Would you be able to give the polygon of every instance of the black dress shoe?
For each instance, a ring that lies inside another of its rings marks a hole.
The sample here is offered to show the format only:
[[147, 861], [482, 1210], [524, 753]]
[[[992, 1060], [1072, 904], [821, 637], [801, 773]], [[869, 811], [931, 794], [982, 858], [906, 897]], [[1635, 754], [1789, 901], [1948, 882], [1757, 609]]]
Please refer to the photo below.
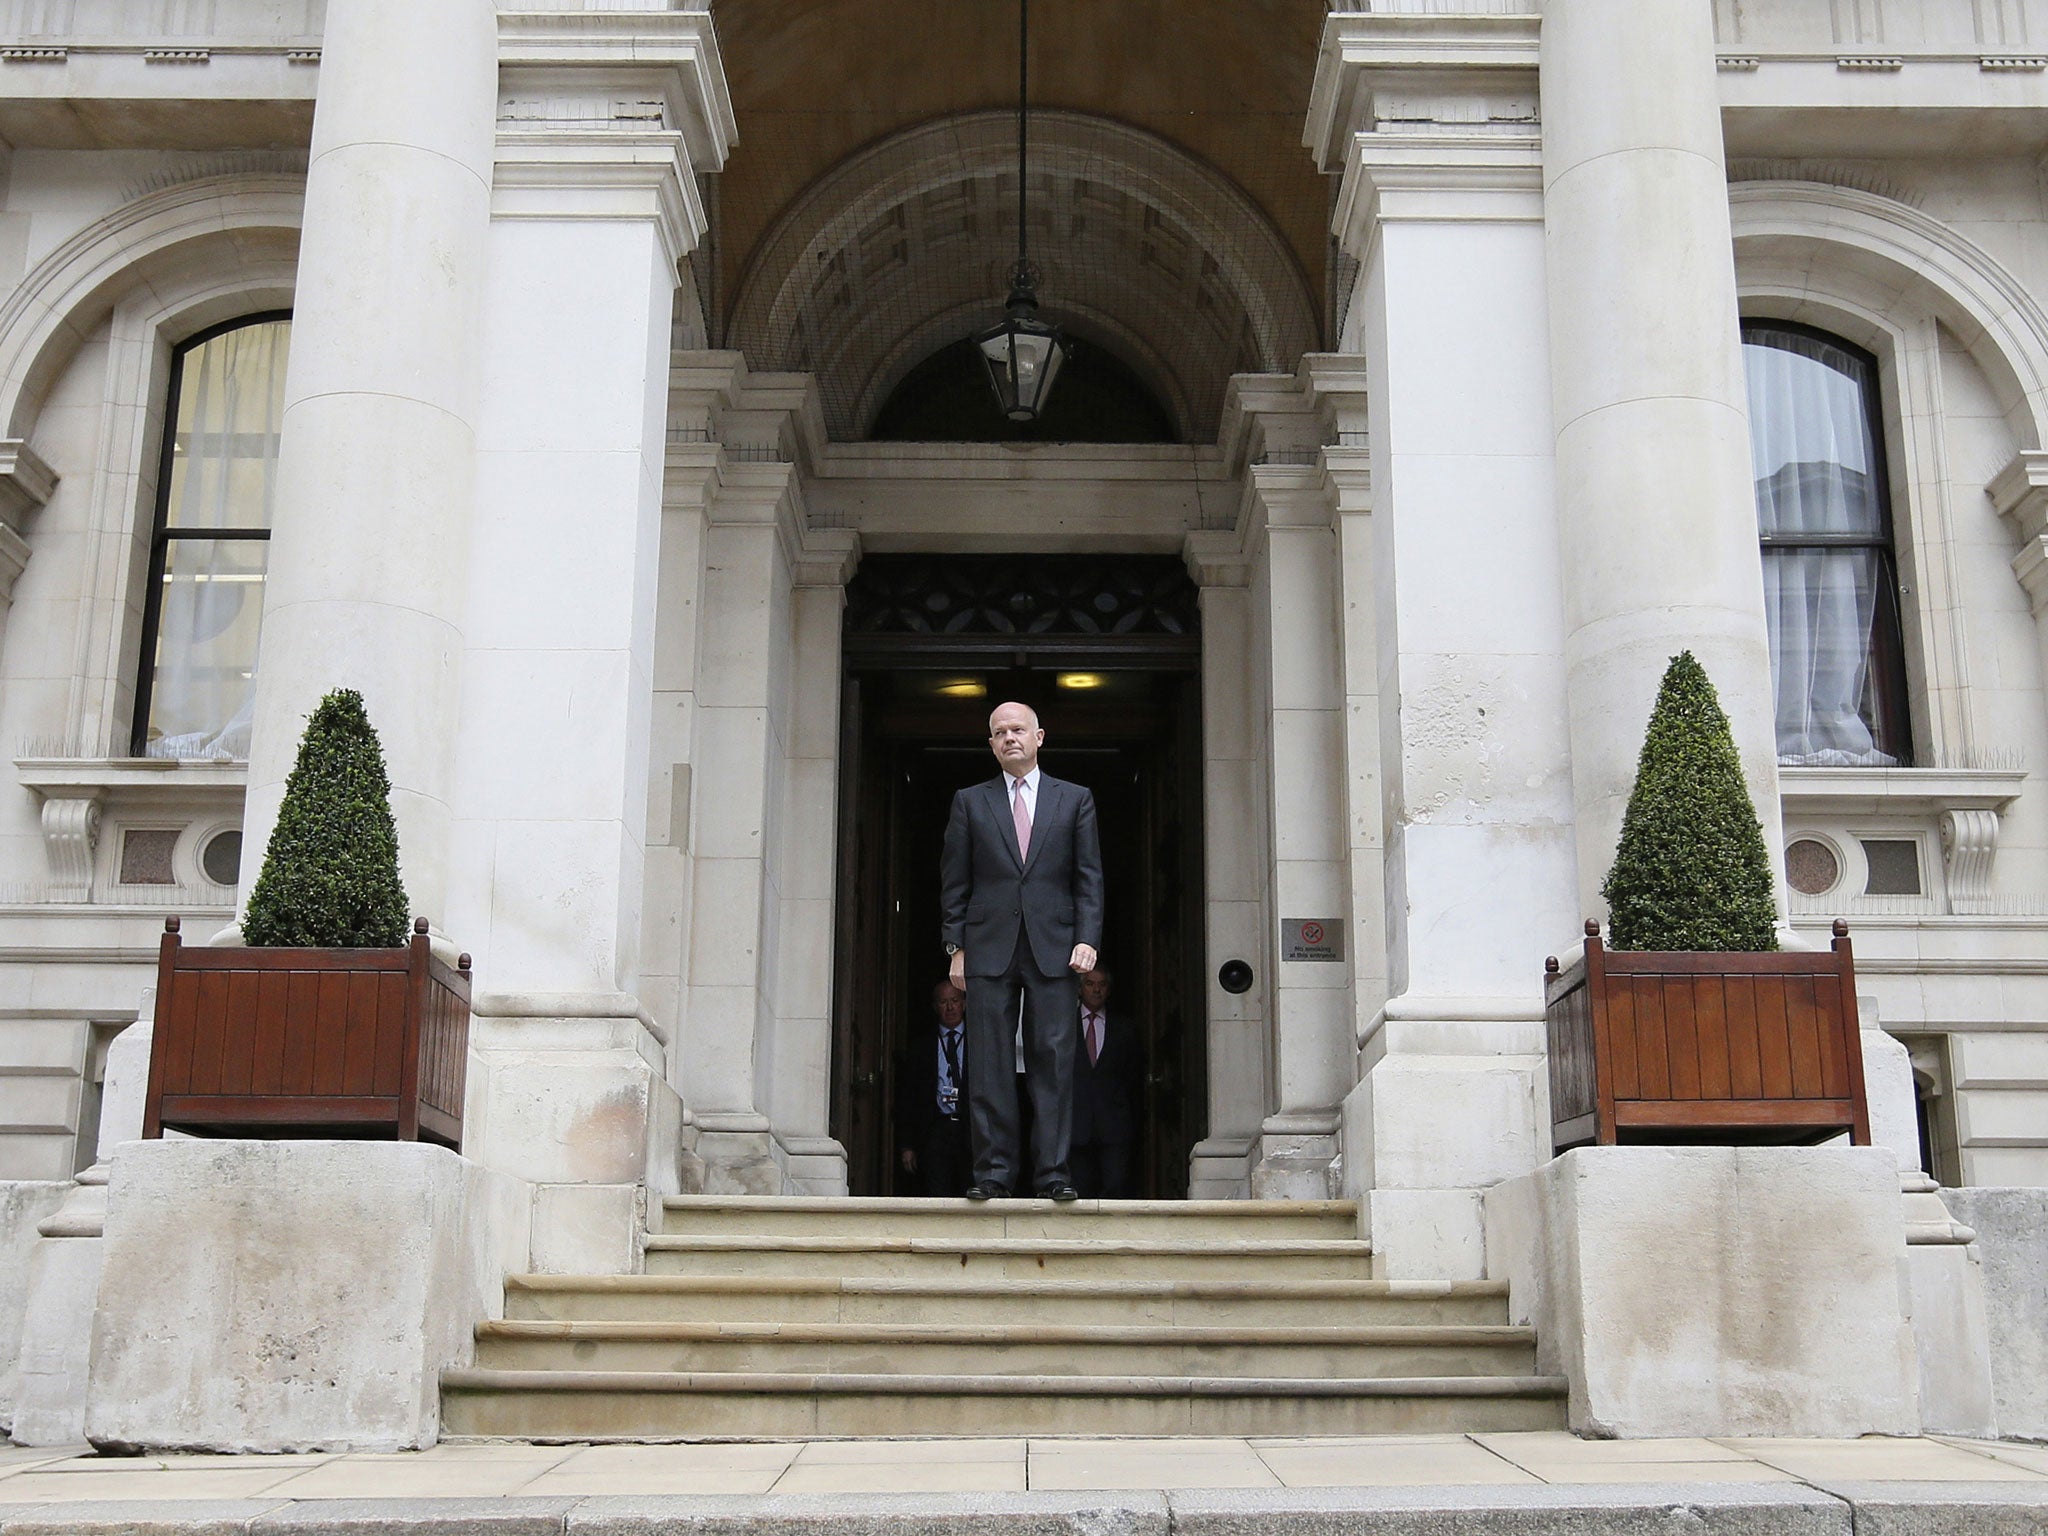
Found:
[[1011, 1193], [1007, 1187], [995, 1182], [977, 1182], [969, 1186], [965, 1193], [967, 1199], [971, 1201], [982, 1201], [1001, 1198], [1009, 1198]]
[[1044, 1192], [1044, 1196], [1056, 1202], [1065, 1203], [1076, 1201], [1079, 1197], [1077, 1188], [1070, 1183], [1059, 1183], [1051, 1186]]

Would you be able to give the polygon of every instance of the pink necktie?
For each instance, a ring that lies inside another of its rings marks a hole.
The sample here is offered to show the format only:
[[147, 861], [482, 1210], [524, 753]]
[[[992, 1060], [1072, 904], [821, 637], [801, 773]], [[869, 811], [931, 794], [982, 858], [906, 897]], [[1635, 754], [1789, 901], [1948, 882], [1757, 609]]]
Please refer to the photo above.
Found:
[[1019, 778], [1013, 780], [1013, 819], [1021, 858], [1028, 858], [1031, 829], [1031, 822], [1024, 798], [1025, 779]]
[[1101, 1046], [1100, 1015], [1090, 1011], [1086, 1016], [1088, 1046], [1091, 1065], [1098, 1063]]

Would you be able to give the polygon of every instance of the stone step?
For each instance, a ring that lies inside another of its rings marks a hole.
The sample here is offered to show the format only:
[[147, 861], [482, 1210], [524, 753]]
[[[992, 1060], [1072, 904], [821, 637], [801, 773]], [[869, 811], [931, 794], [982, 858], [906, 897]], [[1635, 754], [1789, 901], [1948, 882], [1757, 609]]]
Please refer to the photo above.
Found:
[[1280, 1378], [1470, 1376], [1527, 1375], [1535, 1370], [1534, 1330], [1513, 1326], [1438, 1325], [1278, 1328], [1138, 1326], [795, 1324], [690, 1324], [629, 1322], [504, 1320], [484, 1323], [477, 1332], [476, 1366], [493, 1369], [705, 1373], [980, 1375], [1084, 1375]]
[[799, 1276], [996, 1279], [1065, 1278], [1136, 1278], [1165, 1275], [1189, 1279], [1368, 1279], [1371, 1273], [1370, 1248], [1356, 1239], [1333, 1241], [1308, 1239], [1205, 1242], [1079, 1238], [888, 1237], [858, 1234], [817, 1236], [649, 1236], [645, 1241], [644, 1271], [651, 1275], [778, 1277]]
[[1232, 1327], [1506, 1323], [1507, 1286], [1501, 1282], [1413, 1285], [1367, 1280], [1303, 1280], [999, 1279], [982, 1280], [877, 1277], [644, 1275], [600, 1276], [514, 1275], [506, 1281], [505, 1312], [511, 1318], [568, 1321], [914, 1324], [1176, 1325]]
[[1358, 1215], [1355, 1201], [1079, 1201], [1064, 1205], [1040, 1198], [983, 1202], [919, 1198], [674, 1196], [665, 1199], [652, 1227], [660, 1235], [832, 1236], [860, 1235], [1034, 1238], [1106, 1236], [1124, 1240], [1234, 1241], [1239, 1238], [1344, 1240], [1358, 1237]]
[[712, 1436], [1002, 1436], [1076, 1434], [1276, 1436], [1525, 1430], [1564, 1427], [1566, 1384], [1562, 1378], [1529, 1376], [1346, 1379], [1158, 1377], [504, 1371], [472, 1367], [443, 1371], [441, 1424], [445, 1434], [588, 1440]]

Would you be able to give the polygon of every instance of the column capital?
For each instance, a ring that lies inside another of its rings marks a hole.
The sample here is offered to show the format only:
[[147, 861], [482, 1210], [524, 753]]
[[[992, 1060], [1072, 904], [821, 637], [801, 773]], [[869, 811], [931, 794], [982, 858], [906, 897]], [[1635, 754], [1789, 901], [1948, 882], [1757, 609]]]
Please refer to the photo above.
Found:
[[661, 232], [671, 266], [695, 248], [708, 225], [696, 177], [721, 170], [737, 131], [711, 19], [703, 12], [581, 11], [501, 14], [498, 127], [492, 202], [494, 220], [653, 221]]
[[1303, 139], [1325, 172], [1343, 174], [1332, 230], [1347, 251], [1363, 260], [1381, 223], [1393, 221], [1540, 221], [1542, 214], [1538, 89], [1540, 17], [1532, 15], [1377, 13], [1338, 13], [1327, 20]]
[[659, 230], [671, 271], [695, 248], [709, 224], [697, 184], [682, 151], [682, 136], [672, 131], [643, 131], [564, 124], [508, 126], [500, 121], [490, 207], [493, 221], [600, 222], [653, 222]]
[[[681, 133], [691, 170], [706, 173], [719, 171], [738, 132], [716, 36], [708, 11], [621, 10], [502, 12], [499, 19], [501, 119], [514, 104], [560, 109], [572, 103], [591, 125], [624, 119]], [[601, 113], [592, 110], [599, 101], [606, 105]], [[524, 107], [514, 117], [531, 115]]]
[[1532, 133], [1453, 132], [1361, 133], [1355, 137], [1345, 169], [1332, 224], [1332, 232], [1349, 253], [1364, 260], [1381, 226], [1391, 223], [1541, 223], [1544, 217], [1541, 137]]
[[1532, 129], [1537, 120], [1540, 17], [1532, 15], [1381, 13], [1333, 13], [1325, 24], [1303, 141], [1327, 174], [1346, 169], [1353, 139], [1362, 134], [1408, 131], [1428, 123], [1477, 129], [1506, 124]]

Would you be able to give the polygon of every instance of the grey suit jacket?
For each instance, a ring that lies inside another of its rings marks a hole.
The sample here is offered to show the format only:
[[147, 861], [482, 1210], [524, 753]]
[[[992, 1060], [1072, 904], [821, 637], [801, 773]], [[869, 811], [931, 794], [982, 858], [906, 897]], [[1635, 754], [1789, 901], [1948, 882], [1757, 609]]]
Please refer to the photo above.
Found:
[[1007, 971], [1022, 936], [1041, 975], [1063, 976], [1075, 944], [1100, 948], [1103, 904], [1102, 864], [1093, 796], [1084, 788], [1041, 773], [1028, 860], [1019, 858], [1007, 787], [1007, 773], [955, 793], [943, 847], [941, 877], [942, 941], [964, 948], [966, 976], [997, 976]]

